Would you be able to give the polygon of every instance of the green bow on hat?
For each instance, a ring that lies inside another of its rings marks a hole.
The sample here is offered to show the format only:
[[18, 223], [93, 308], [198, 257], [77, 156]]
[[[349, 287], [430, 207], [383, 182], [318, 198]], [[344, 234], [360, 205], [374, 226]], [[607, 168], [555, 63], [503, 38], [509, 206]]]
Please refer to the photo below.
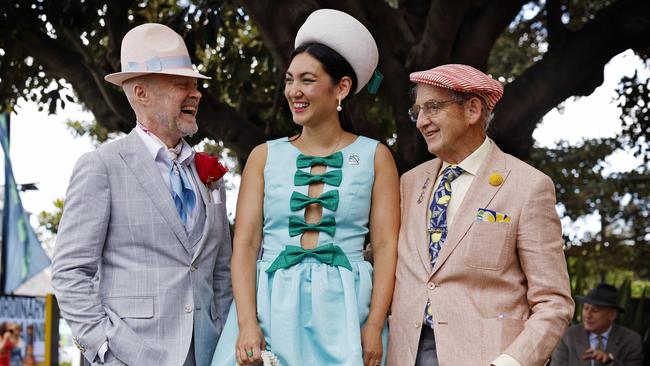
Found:
[[306, 207], [310, 204], [316, 203], [329, 210], [334, 211], [338, 208], [339, 200], [339, 194], [338, 190], [331, 190], [322, 194], [318, 197], [310, 197], [298, 192], [293, 191], [290, 201], [290, 207], [292, 211], [296, 211]]
[[294, 176], [294, 185], [298, 186], [302, 186], [307, 185], [314, 183], [325, 183], [332, 186], [339, 186], [342, 180], [342, 170], [335, 170], [327, 172], [323, 174], [313, 174], [305, 172], [301, 170], [297, 170]]
[[312, 249], [304, 249], [298, 246], [288, 245], [285, 248], [278, 256], [266, 271], [268, 274], [280, 269], [288, 268], [301, 262], [306, 257], [311, 257], [316, 259], [320, 262], [327, 265], [343, 267], [351, 271], [353, 270], [347, 257], [340, 247], [330, 243], [331, 244], [322, 245]]
[[334, 216], [330, 216], [322, 218], [318, 223], [312, 224], [308, 224], [304, 219], [299, 217], [291, 216], [289, 219], [289, 236], [294, 237], [300, 235], [306, 231], [317, 231], [324, 232], [328, 234], [333, 237], [335, 235], [336, 227], [336, 222]]
[[301, 153], [297, 158], [296, 162], [297, 168], [305, 168], [310, 167], [316, 165], [327, 165], [325, 166], [340, 168], [343, 164], [343, 155], [340, 151], [335, 153], [328, 156], [323, 157], [313, 156], [307, 156]]

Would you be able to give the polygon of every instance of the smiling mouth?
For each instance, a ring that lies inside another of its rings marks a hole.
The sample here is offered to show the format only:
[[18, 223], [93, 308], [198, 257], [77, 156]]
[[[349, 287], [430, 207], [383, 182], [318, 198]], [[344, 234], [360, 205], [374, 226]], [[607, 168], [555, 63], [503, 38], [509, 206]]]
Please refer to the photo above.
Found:
[[305, 102], [293, 102], [292, 104], [294, 111], [300, 112], [305, 110], [309, 105], [309, 103]]
[[194, 116], [196, 115], [197, 110], [195, 105], [185, 105], [181, 106], [181, 112], [184, 114]]
[[425, 132], [425, 137], [433, 137], [438, 134], [440, 130], [438, 128], [437, 130], [433, 130]]

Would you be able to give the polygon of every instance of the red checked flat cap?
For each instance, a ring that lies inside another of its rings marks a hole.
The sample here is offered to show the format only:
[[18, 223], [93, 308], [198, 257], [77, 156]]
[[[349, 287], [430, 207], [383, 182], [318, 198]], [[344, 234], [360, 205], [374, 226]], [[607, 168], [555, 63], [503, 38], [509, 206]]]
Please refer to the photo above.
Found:
[[415, 72], [410, 74], [410, 80], [415, 83], [421, 83], [465, 93], [474, 93], [484, 98], [489, 109], [492, 110], [503, 94], [503, 87], [501, 83], [480, 71], [468, 65], [456, 64], [449, 64], [438, 66], [430, 70]]

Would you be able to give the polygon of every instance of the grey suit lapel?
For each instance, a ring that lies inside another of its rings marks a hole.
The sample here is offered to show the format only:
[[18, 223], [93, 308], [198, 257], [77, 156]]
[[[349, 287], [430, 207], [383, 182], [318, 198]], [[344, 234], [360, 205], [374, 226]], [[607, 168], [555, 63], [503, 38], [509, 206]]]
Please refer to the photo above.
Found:
[[607, 344], [606, 348], [606, 352], [611, 353], [615, 355], [617, 355], [620, 344], [620, 339], [617, 335], [618, 331], [618, 325], [614, 324], [608, 336]]
[[582, 326], [581, 330], [576, 338], [576, 356], [579, 361], [580, 365], [585, 366], [591, 366], [591, 360], [582, 360], [581, 358], [584, 353], [590, 346], [589, 344], [588, 333]]
[[196, 260], [201, 252], [207, 241], [207, 232], [213, 224], [213, 219], [214, 215], [211, 208], [209, 204], [212, 200], [206, 186], [200, 179], [198, 174], [196, 170], [195, 164], [190, 164], [190, 169], [191, 169], [194, 181], [202, 199], [205, 209], [205, 221], [202, 230], [202, 237], [194, 251], [192, 261]]
[[160, 172], [157, 167], [149, 152], [135, 130], [133, 130], [124, 140], [126, 147], [120, 154], [126, 164], [132, 172], [161, 215], [170, 226], [170, 227], [185, 249], [189, 251], [189, 242], [187, 234], [174, 205], [167, 187], [162, 179]]
[[438, 258], [432, 272], [432, 275], [441, 267], [471, 227], [475, 221], [478, 208], [486, 208], [503, 184], [495, 187], [489, 184], [489, 176], [493, 173], [499, 173], [506, 182], [509, 171], [506, 166], [504, 153], [492, 142], [489, 154], [479, 169], [458, 210], [455, 216], [454, 221], [446, 241], [443, 245]]

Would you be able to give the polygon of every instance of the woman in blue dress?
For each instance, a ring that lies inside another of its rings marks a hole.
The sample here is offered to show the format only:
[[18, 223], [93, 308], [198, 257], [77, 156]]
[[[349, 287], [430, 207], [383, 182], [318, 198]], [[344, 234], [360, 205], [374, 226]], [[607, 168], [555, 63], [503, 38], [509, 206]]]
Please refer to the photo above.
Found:
[[[268, 350], [274, 353], [283, 366], [322, 365], [379, 365], [383, 363], [387, 343], [386, 320], [394, 285], [397, 237], [399, 225], [399, 180], [394, 161], [387, 147], [374, 140], [348, 132], [342, 128], [340, 118], [345, 101], [368, 83], [377, 65], [378, 55], [376, 44], [367, 29], [353, 17], [336, 10], [323, 9], [312, 13], [298, 32], [289, 68], [286, 73], [285, 92], [295, 123], [303, 128], [298, 136], [270, 141], [254, 148], [243, 172], [238, 200], [232, 264], [234, 302], [214, 355], [212, 366], [261, 363], [261, 351]], [[369, 232], [375, 267], [363, 259], [362, 249]]]

